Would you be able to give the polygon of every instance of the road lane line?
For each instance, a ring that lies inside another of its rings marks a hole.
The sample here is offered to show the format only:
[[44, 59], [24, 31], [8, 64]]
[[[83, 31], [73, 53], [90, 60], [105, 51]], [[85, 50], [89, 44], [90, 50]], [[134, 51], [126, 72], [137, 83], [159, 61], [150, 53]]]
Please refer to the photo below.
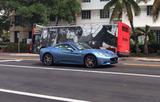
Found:
[[0, 92], [8, 93], [13, 94], [26, 96], [39, 98], [53, 100], [61, 101], [68, 102], [88, 102], [90, 101], [79, 100], [67, 98], [59, 97], [55, 96], [51, 96], [39, 94], [26, 92], [12, 90], [4, 89], [0, 89]]
[[70, 69], [56, 68], [42, 67], [27, 66], [14, 65], [10, 65], [0, 64], [0, 66], [3, 66], [3, 68], [9, 67], [16, 68], [33, 69], [48, 70], [58, 71], [62, 71], [75, 72], [91, 73], [102, 74], [106, 74], [117, 75], [130, 76], [145, 77], [160, 78], [160, 75], [145, 74], [140, 74], [132, 73], [118, 72], [114, 72], [100, 71], [86, 70], [82, 70]]
[[13, 61], [18, 62], [23, 61], [20, 59], [16, 59], [14, 60], [0, 60], [0, 62], [13, 62], [11, 61], [15, 62]]

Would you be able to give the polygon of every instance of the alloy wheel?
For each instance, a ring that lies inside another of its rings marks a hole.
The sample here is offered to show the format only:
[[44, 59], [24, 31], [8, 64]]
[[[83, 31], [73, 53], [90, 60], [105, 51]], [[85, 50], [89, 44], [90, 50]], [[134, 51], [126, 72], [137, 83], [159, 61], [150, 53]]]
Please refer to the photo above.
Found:
[[44, 55], [43, 59], [43, 63], [48, 66], [52, 65], [53, 63], [53, 56], [52, 55], [47, 53], [47, 54]]
[[85, 59], [85, 66], [88, 68], [95, 68], [97, 66], [97, 62], [96, 57], [92, 55], [88, 55]]

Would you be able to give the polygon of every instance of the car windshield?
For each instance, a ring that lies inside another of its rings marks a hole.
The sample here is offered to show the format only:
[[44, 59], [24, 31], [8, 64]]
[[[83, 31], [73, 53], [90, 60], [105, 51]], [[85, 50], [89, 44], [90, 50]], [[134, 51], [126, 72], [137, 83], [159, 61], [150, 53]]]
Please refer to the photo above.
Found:
[[77, 48], [80, 50], [91, 49], [92, 49], [89, 45], [82, 43], [75, 43]]

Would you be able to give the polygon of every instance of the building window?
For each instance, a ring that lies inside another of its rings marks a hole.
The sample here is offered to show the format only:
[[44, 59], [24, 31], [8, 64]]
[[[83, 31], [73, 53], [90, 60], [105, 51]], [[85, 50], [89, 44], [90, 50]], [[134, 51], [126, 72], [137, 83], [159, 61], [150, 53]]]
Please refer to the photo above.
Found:
[[152, 6], [147, 6], [147, 15], [152, 15]]
[[90, 19], [91, 17], [91, 11], [89, 10], [84, 10], [81, 12], [82, 18], [83, 19]]
[[15, 26], [20, 26], [22, 22], [22, 17], [20, 16], [15, 16]]
[[110, 16], [110, 12], [106, 10], [100, 10], [100, 18], [109, 18]]
[[104, 1], [110, 1], [108, 0], [100, 0], [101, 2]]
[[82, 2], [91, 2], [91, 0], [82, 0]]

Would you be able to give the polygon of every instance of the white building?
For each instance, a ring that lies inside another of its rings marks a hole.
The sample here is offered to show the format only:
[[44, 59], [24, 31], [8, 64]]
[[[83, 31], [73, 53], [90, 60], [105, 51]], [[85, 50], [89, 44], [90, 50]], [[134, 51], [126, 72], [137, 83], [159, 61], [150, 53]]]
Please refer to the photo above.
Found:
[[[133, 20], [134, 22], [134, 27], [139, 27], [143, 28], [147, 25], [151, 27], [151, 31], [152, 29], [156, 34], [157, 38], [157, 42], [160, 43], [160, 14], [159, 17], [156, 22], [153, 21], [152, 12], [152, 7], [154, 0], [148, 0], [148, 1], [147, 3], [141, 2], [140, 1], [139, 5], [141, 9], [141, 12], [139, 16], [134, 16]], [[122, 18], [122, 21], [127, 24], [130, 25], [128, 19], [126, 15], [124, 14]]]
[[[105, 4], [111, 0], [82, 0], [81, 6], [82, 4], [82, 10], [80, 14], [78, 16], [76, 22], [77, 25], [82, 25], [86, 27], [87, 29], [89, 26], [96, 30], [97, 26], [104, 25], [110, 25], [110, 21], [111, 11], [105, 12], [101, 9], [103, 9]], [[157, 37], [157, 42], [160, 43], [160, 19], [159, 19], [155, 22], [153, 21], [152, 12], [152, 7], [154, 0], [148, 0], [148, 2], [147, 3], [141, 2], [140, 1], [139, 5], [141, 9], [141, 14], [138, 16], [136, 16], [133, 18], [134, 22], [134, 27], [140, 27], [144, 28], [147, 25], [151, 26], [151, 30], [152, 30], [156, 33]], [[122, 18], [122, 22], [127, 24], [130, 25], [130, 24], [126, 15], [124, 14]]]
[[107, 25], [109, 24], [110, 12], [108, 11], [109, 12], [105, 11], [105, 13], [103, 10], [105, 3], [106, 5], [109, 0], [82, 0], [81, 6], [82, 10], [80, 15], [78, 15], [76, 22], [77, 25], [88, 24], [107, 24]]

